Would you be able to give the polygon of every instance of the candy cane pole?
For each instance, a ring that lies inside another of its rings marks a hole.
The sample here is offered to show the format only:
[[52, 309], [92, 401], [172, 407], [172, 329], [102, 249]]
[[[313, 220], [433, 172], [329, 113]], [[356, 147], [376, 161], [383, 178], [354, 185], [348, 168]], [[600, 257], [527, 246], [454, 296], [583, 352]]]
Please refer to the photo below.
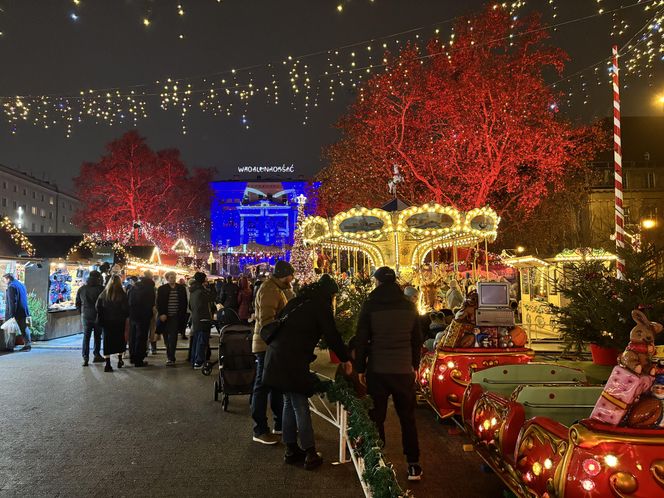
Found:
[[[614, 172], [615, 184], [614, 188], [615, 196], [615, 233], [616, 249], [619, 253], [624, 247], [624, 221], [623, 198], [623, 184], [622, 161], [621, 138], [620, 105], [619, 74], [618, 61], [618, 48], [615, 44], [612, 49], [613, 61], [612, 72], [614, 131]], [[616, 262], [617, 278], [623, 278], [625, 266], [625, 262], [623, 258], [619, 256]]]

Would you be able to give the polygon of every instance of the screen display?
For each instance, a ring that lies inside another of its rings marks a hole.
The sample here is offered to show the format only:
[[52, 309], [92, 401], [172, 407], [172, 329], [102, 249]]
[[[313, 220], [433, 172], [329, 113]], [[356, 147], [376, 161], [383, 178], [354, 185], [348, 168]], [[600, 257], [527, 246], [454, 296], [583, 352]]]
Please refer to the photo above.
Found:
[[480, 282], [478, 285], [479, 306], [509, 306], [509, 283], [497, 282]]

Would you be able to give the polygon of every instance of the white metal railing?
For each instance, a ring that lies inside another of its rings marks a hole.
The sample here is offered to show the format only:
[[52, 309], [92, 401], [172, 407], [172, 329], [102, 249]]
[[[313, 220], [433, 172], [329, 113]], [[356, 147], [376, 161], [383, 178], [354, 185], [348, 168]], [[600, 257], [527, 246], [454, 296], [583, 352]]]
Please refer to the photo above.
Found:
[[[372, 498], [373, 495], [363, 476], [365, 469], [364, 460], [356, 453], [348, 436], [348, 413], [340, 402], [336, 402], [332, 407], [322, 394], [316, 394], [309, 398], [309, 406], [311, 411], [338, 429], [339, 437], [339, 460], [333, 464], [344, 464], [352, 461], [359, 479], [366, 498]], [[321, 378], [325, 380], [333, 380], [323, 374], [315, 373]], [[379, 465], [386, 466], [381, 457]]]

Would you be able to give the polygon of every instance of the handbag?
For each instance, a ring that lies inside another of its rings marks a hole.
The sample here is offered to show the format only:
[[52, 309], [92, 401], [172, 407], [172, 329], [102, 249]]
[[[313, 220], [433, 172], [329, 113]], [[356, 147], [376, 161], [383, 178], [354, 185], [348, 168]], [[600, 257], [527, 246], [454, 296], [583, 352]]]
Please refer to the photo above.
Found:
[[261, 327], [259, 334], [262, 340], [268, 345], [274, 340], [280, 330], [282, 326], [286, 321], [289, 315], [299, 308], [308, 301], [303, 301], [296, 306], [287, 313], [281, 316], [279, 316], [273, 321], [266, 324]]

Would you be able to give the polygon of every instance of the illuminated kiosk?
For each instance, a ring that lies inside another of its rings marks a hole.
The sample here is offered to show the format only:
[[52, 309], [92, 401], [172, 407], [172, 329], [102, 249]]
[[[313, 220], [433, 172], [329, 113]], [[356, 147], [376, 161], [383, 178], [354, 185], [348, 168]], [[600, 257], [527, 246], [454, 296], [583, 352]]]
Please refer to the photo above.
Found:
[[429, 254], [433, 259], [433, 250], [440, 248], [451, 248], [454, 255], [459, 247], [484, 247], [495, 240], [500, 219], [493, 209], [486, 207], [474, 209], [464, 213], [452, 207], [432, 203], [410, 207], [395, 199], [381, 209], [358, 207], [339, 213], [330, 219], [314, 216], [305, 218], [302, 226], [305, 244], [331, 252], [339, 271], [345, 268], [354, 274], [360, 271], [369, 273], [370, 267], [391, 266], [405, 279], [425, 263]]
[[545, 340], [560, 340], [561, 335], [556, 323], [556, 317], [550, 306], [563, 307], [567, 305], [567, 301], [559, 291], [559, 284], [564, 281], [564, 271], [571, 265], [591, 261], [601, 261], [606, 265], [612, 264], [616, 259], [616, 255], [601, 249], [579, 248], [571, 250], [564, 250], [552, 258], [542, 259], [531, 255], [521, 256], [514, 256], [503, 255], [503, 262], [507, 265], [517, 269], [519, 273], [520, 295], [519, 305], [522, 322], [521, 326], [525, 329], [531, 342]]
[[[433, 259], [435, 248], [450, 248], [456, 265], [456, 248], [484, 246], [485, 256], [487, 244], [495, 240], [500, 218], [489, 206], [461, 212], [452, 207], [430, 203], [420, 206], [408, 207], [396, 199], [381, 209], [355, 208], [338, 214], [330, 219], [319, 217], [307, 217], [303, 223], [304, 242], [308, 245], [330, 251], [342, 270], [345, 264], [351, 273], [367, 271], [370, 267], [390, 266], [396, 269], [401, 278], [408, 280], [408, 274], [417, 271], [429, 258]], [[417, 380], [421, 398], [430, 404], [440, 418], [445, 418], [460, 414], [461, 400], [472, 373], [492, 366], [530, 362], [533, 352], [526, 348], [474, 348], [440, 347], [435, 351], [427, 352], [422, 357]], [[485, 264], [488, 272], [488, 262], [485, 258]]]

